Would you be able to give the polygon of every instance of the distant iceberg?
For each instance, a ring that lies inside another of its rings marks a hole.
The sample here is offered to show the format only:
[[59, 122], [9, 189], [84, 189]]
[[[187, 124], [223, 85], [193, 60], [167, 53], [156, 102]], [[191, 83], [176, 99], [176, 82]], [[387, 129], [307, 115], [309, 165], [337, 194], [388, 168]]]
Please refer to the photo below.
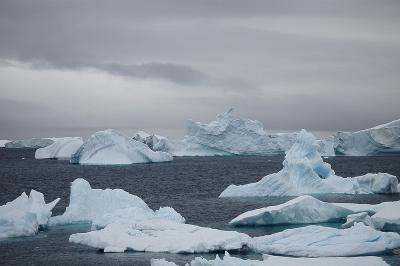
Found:
[[[359, 266], [363, 265], [384, 266], [390, 266], [382, 258], [373, 256], [355, 257], [331, 257], [309, 258], [298, 258], [278, 256], [268, 255], [263, 255], [263, 260], [261, 261], [257, 260], [243, 259], [236, 257], [230, 256], [228, 252], [225, 252], [225, 256], [221, 259], [217, 254], [215, 260], [208, 260], [201, 257], [197, 257], [186, 265], [189, 266], [277, 266], [281, 265], [288, 266], [336, 266], [340, 265], [343, 266]], [[151, 259], [151, 266], [178, 266], [175, 263], [167, 261], [164, 259]]]
[[287, 224], [306, 224], [328, 222], [336, 222], [347, 218], [347, 216], [354, 213], [352, 210], [321, 201], [311, 196], [305, 195], [304, 196], [300, 196], [285, 203], [279, 205], [262, 208], [246, 212], [238, 216], [231, 221], [230, 224], [235, 225], [264, 225]]
[[32, 189], [29, 195], [29, 198], [24, 191], [19, 197], [12, 201], [0, 206], [0, 238], [24, 236], [28, 236], [36, 234], [40, 228], [42, 228], [46, 226], [52, 213], [51, 211], [58, 202], [59, 198], [50, 203], [46, 204], [44, 198], [43, 194]]
[[73, 154], [82, 146], [83, 142], [83, 141], [81, 137], [66, 137], [64, 138], [59, 138], [55, 140], [52, 144], [43, 148], [40, 148], [36, 150], [35, 154], [35, 158], [38, 159], [49, 159], [47, 158], [53, 159], [51, 158], [58, 159], [70, 159]]
[[173, 159], [171, 154], [164, 152], [156, 152], [151, 150], [146, 144], [126, 137], [117, 131], [109, 128], [108, 130], [100, 131], [90, 136], [71, 158], [71, 163], [84, 164], [106, 165], [121, 164], [128, 164], [141, 163], [170, 161]]
[[5, 147], [5, 143], [6, 144], [10, 142], [12, 141], [10, 140], [0, 140], [0, 148], [1, 148]]
[[372, 128], [354, 132], [339, 132], [334, 135], [334, 148], [337, 155], [359, 156], [378, 155], [383, 155], [400, 154], [400, 119], [381, 125]]
[[5, 146], [7, 148], [33, 148], [37, 149], [38, 148], [42, 148], [48, 146], [52, 144], [56, 138], [33, 138], [31, 139], [20, 140], [16, 140], [6, 143]]
[[368, 174], [351, 178], [343, 178], [336, 175], [329, 164], [323, 161], [319, 152], [316, 140], [312, 134], [302, 130], [299, 134], [294, 144], [286, 153], [285, 159], [283, 163], [283, 169], [279, 172], [268, 175], [264, 177], [258, 182], [244, 185], [231, 185], [222, 192], [220, 197], [242, 197], [265, 196], [296, 196], [306, 194], [337, 193], [354, 194], [363, 194], [380, 193], [389, 194], [398, 192], [398, 181], [396, 177], [387, 173]]
[[258, 237], [253, 238], [249, 244], [249, 247], [256, 252], [277, 255], [281, 255], [299, 257], [319, 257], [342, 256], [354, 256], [383, 254], [392, 250], [400, 247], [400, 234], [391, 232], [381, 232], [374, 229], [361, 223], [357, 223], [348, 229], [339, 229], [314, 225], [292, 229], [288, 229], [275, 234]]
[[236, 250], [243, 248], [250, 239], [249, 235], [232, 231], [225, 231], [193, 225], [180, 223], [173, 221], [159, 219], [157, 220], [149, 220], [123, 224], [119, 223], [113, 223], [108, 225], [103, 229], [86, 233], [78, 233], [70, 236], [69, 241], [75, 243], [87, 245], [95, 248], [102, 249], [106, 252], [123, 252], [127, 250], [147, 252], [189, 253], [213, 252], [217, 251]]

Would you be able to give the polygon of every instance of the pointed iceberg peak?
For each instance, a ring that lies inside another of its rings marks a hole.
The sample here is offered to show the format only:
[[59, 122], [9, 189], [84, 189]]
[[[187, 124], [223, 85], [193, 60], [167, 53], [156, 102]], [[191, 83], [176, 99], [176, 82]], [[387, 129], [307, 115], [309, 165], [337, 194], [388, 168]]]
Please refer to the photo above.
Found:
[[320, 177], [325, 178], [334, 175], [335, 173], [331, 168], [330, 164], [323, 162], [321, 155], [318, 150], [319, 146], [317, 140], [312, 133], [307, 132], [304, 128], [299, 133], [295, 142], [293, 145], [286, 153], [285, 159], [283, 163], [284, 167], [299, 163], [299, 161], [306, 161], [311, 167]]
[[233, 114], [234, 108], [230, 107], [232, 108], [229, 108], [229, 110], [223, 113], [217, 115], [217, 118], [229, 117], [233, 117]]

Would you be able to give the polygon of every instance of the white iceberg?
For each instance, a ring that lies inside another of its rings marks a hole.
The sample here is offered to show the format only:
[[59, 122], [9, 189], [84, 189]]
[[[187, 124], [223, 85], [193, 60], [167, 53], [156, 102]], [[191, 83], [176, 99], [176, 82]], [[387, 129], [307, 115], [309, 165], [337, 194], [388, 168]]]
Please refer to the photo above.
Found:
[[69, 241], [74, 243], [87, 245], [95, 248], [102, 249], [106, 252], [123, 252], [127, 250], [147, 252], [191, 253], [210, 252], [229, 250], [237, 250], [243, 248], [251, 238], [247, 235], [233, 231], [225, 231], [165, 220], [159, 219], [148, 220], [127, 224], [114, 223], [107, 225], [104, 229], [83, 233], [78, 233], [70, 236]]
[[371, 174], [350, 178], [343, 178], [336, 175], [329, 164], [323, 161], [319, 152], [316, 140], [312, 134], [302, 130], [298, 135], [296, 141], [286, 154], [282, 170], [264, 177], [258, 182], [244, 185], [231, 185], [222, 192], [220, 197], [243, 197], [266, 196], [296, 196], [306, 194], [335, 193], [358, 194], [383, 193], [388, 194], [398, 192], [398, 181], [396, 177], [385, 173]]
[[35, 153], [35, 158], [38, 159], [46, 159], [50, 158], [59, 159], [70, 159], [72, 155], [73, 154], [82, 146], [83, 142], [82, 138], [80, 137], [66, 137], [64, 138], [59, 138], [54, 141], [51, 145], [41, 148], [37, 149]]
[[170, 161], [173, 159], [171, 154], [164, 152], [157, 152], [153, 151], [145, 144], [135, 140], [126, 137], [120, 133], [111, 129], [97, 132], [91, 136], [89, 138], [78, 150], [71, 158], [71, 163], [88, 164], [102, 165], [125, 164], [141, 163]]
[[134, 135], [133, 139], [140, 142], [145, 143], [146, 143], [146, 138], [150, 136], [150, 134], [144, 131], [139, 131]]
[[381, 125], [371, 128], [355, 132], [337, 132], [334, 137], [334, 147], [336, 154], [341, 155], [357, 156], [380, 155], [400, 154], [400, 119]]
[[32, 189], [29, 196], [29, 198], [25, 192], [21, 194], [18, 198], [1, 206], [0, 207], [0, 238], [24, 236], [28, 236], [36, 234], [40, 228], [42, 228], [46, 226], [52, 213], [51, 211], [58, 202], [59, 198], [47, 204], [45, 202], [43, 194]]
[[4, 148], [6, 146], [4, 145], [8, 143], [12, 141], [10, 140], [0, 140], [0, 148]]
[[335, 156], [334, 143], [334, 138], [332, 135], [331, 137], [327, 137], [322, 139], [318, 139], [317, 141], [318, 147], [318, 152], [323, 156]]
[[345, 219], [348, 215], [354, 212], [350, 210], [330, 203], [323, 202], [311, 196], [304, 195], [306, 196], [301, 196], [279, 205], [262, 208], [246, 212], [238, 216], [231, 221], [230, 224], [235, 225], [263, 225], [286, 224], [304, 224], [328, 222], [334, 222]]
[[356, 223], [354, 226], [347, 229], [339, 229], [314, 225], [294, 229], [290, 229], [270, 235], [253, 238], [249, 244], [250, 248], [257, 252], [278, 255], [301, 257], [319, 257], [342, 256], [353, 256], [382, 254], [400, 247], [400, 236], [398, 233], [378, 231], [361, 223]]
[[236, 155], [262, 155], [281, 154], [291, 146], [296, 137], [296, 133], [268, 134], [264, 131], [262, 123], [255, 120], [236, 118], [232, 115], [233, 109], [228, 110], [230, 111], [218, 115], [215, 121], [205, 124], [198, 122], [189, 121], [184, 142], [194, 144], [200, 145], [207, 150], [209, 149]]
[[[65, 211], [62, 215], [51, 217], [49, 224], [54, 225], [87, 222], [91, 223], [96, 220], [100, 223], [104, 223], [113, 222], [102, 216], [105, 216], [114, 213], [116, 220], [118, 217], [116, 211], [129, 208], [135, 208], [136, 214], [142, 216], [147, 214], [150, 216], [154, 213], [142, 199], [121, 189], [92, 189], [89, 183], [85, 179], [78, 178], [71, 183], [71, 191], [69, 203]], [[130, 214], [133, 214], [132, 209]]]
[[19, 140], [15, 140], [7, 143], [5, 144], [5, 148], [33, 148], [37, 149], [38, 148], [42, 148], [48, 146], [52, 144], [56, 138], [33, 138], [31, 139]]
[[347, 216], [346, 224], [345, 222], [342, 226], [342, 228], [349, 228], [353, 226], [357, 223], [362, 223], [367, 226], [369, 226], [376, 229], [374, 223], [369, 215], [369, 213], [367, 212], [362, 212], [353, 214]]
[[171, 150], [170, 144], [171, 146], [169, 139], [163, 136], [153, 134], [147, 137], [146, 138], [146, 142], [145, 142], [149, 147], [151, 149], [154, 151], [160, 151], [169, 152], [170, 148]]
[[[263, 255], [263, 261], [243, 259], [230, 256], [228, 252], [225, 252], [225, 256], [221, 259], [217, 254], [215, 260], [208, 260], [201, 257], [197, 257], [188, 264], [185, 265], [189, 266], [276, 266], [280, 265], [289, 266], [335, 266], [339, 265], [346, 266], [362, 266], [366, 265], [375, 266], [389, 266], [382, 258], [373, 256], [357, 257], [331, 257], [309, 258], [298, 258], [278, 256], [268, 255]], [[151, 259], [151, 266], [176, 266], [174, 262], [169, 262], [164, 259]]]

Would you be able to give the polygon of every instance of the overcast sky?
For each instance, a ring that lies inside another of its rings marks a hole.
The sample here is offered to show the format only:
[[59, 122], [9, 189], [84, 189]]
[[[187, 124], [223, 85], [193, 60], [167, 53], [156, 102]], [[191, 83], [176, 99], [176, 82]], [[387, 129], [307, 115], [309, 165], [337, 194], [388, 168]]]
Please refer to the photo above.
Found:
[[305, 0], [247, 1], [225, 0], [139, 1], [1, 0], [0, 5], [0, 138], [21, 138], [45, 136], [87, 135], [99, 129], [116, 128], [129, 133], [137, 129], [173, 136], [183, 135], [187, 119], [206, 122], [233, 106], [238, 116], [260, 120], [267, 130], [297, 130], [304, 128], [311, 130], [358, 130], [400, 118], [400, 0]]

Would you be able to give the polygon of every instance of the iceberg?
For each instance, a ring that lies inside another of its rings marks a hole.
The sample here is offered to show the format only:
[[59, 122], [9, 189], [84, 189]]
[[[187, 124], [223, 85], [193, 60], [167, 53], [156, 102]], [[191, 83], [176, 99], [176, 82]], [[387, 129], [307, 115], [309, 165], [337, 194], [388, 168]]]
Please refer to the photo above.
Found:
[[164, 152], [156, 152], [151, 150], [146, 144], [126, 137], [117, 131], [109, 128], [108, 130], [100, 131], [90, 136], [71, 158], [71, 163], [83, 164], [102, 165], [125, 164], [141, 163], [170, 161], [173, 159], [171, 154]]
[[391, 232], [381, 232], [374, 229], [361, 223], [357, 223], [348, 229], [341, 229], [312, 225], [304, 227], [285, 230], [281, 232], [270, 235], [253, 238], [249, 243], [249, 247], [256, 252], [278, 255], [292, 256], [297, 257], [321, 257], [374, 255], [386, 253], [400, 247], [400, 234]]
[[134, 140], [144, 143], [146, 143], [146, 138], [150, 136], [151, 135], [144, 131], [138, 131], [133, 138]]
[[376, 193], [389, 194], [398, 192], [398, 181], [396, 177], [392, 175], [384, 173], [371, 174], [349, 178], [343, 178], [336, 175], [329, 164], [323, 161], [319, 152], [315, 137], [303, 129], [299, 134], [294, 144], [286, 153], [285, 159], [283, 163], [283, 169], [279, 172], [268, 175], [264, 177], [258, 182], [244, 185], [230, 185], [221, 193], [220, 197], [243, 197], [266, 196], [297, 196], [305, 194], [337, 193], [354, 194], [369, 194]]
[[334, 148], [337, 155], [359, 156], [378, 155], [383, 155], [400, 154], [400, 119], [381, 125], [371, 128], [355, 132], [337, 132], [334, 137]]
[[70, 236], [69, 241], [73, 243], [88, 245], [88, 246], [104, 250], [104, 252], [123, 252], [127, 250], [146, 252], [190, 253], [211, 252], [230, 250], [238, 250], [244, 247], [250, 239], [249, 235], [232, 231], [225, 231], [160, 219], [135, 222], [130, 224], [113, 223], [108, 225], [103, 229], [84, 233], [77, 233]]
[[330, 203], [323, 202], [311, 196], [305, 195], [306, 196], [301, 196], [279, 205], [262, 208], [246, 212], [238, 216], [231, 221], [230, 224], [235, 225], [263, 225], [286, 224], [304, 224], [328, 222], [333, 222], [345, 219], [348, 215], [353, 214], [353, 211]]
[[323, 156], [335, 156], [334, 143], [334, 138], [333, 136], [317, 140], [318, 148], [318, 152]]
[[56, 138], [31, 138], [33, 139], [20, 140], [16, 140], [9, 142], [5, 144], [5, 148], [33, 148], [37, 149], [38, 148], [42, 148], [48, 146], [52, 144]]
[[[255, 260], [247, 260], [230, 256], [228, 252], [225, 252], [225, 256], [221, 259], [217, 254], [215, 260], [207, 260], [201, 257], [197, 257], [188, 264], [185, 265], [189, 266], [275, 266], [279, 265], [290, 266], [318, 266], [322, 265], [327, 266], [335, 266], [339, 265], [348, 266], [361, 266], [365, 265], [382, 266], [389, 266], [382, 258], [373, 256], [357, 257], [331, 257], [309, 258], [298, 258], [278, 256], [268, 255], [263, 255], [263, 261]], [[167, 261], [164, 259], [151, 259], [151, 266], [177, 266], [175, 263]]]
[[37, 149], [35, 153], [35, 158], [38, 159], [70, 159], [72, 155], [73, 154], [82, 146], [83, 142], [82, 138], [80, 137], [67, 137], [63, 138], [59, 138], [54, 141], [51, 145], [41, 148]]
[[29, 197], [24, 191], [19, 197], [12, 201], [0, 206], [0, 238], [16, 237], [21, 236], [28, 236], [36, 234], [40, 228], [45, 228], [52, 213], [52, 210], [59, 200], [59, 198], [47, 204], [45, 202], [43, 194], [32, 189], [29, 195]]
[[51, 217], [49, 223], [50, 225], [54, 225], [76, 223], [90, 223], [95, 220], [105, 219], [103, 221], [108, 217], [102, 217], [108, 214], [111, 214], [121, 209], [131, 208], [135, 208], [136, 212], [140, 215], [152, 214], [153, 212], [142, 199], [121, 189], [92, 189], [89, 182], [81, 178], [78, 178], [73, 181], [71, 185], [71, 190], [69, 204], [62, 215]]
[[4, 148], [6, 146], [4, 145], [8, 143], [12, 141], [10, 140], [0, 140], [0, 148]]

